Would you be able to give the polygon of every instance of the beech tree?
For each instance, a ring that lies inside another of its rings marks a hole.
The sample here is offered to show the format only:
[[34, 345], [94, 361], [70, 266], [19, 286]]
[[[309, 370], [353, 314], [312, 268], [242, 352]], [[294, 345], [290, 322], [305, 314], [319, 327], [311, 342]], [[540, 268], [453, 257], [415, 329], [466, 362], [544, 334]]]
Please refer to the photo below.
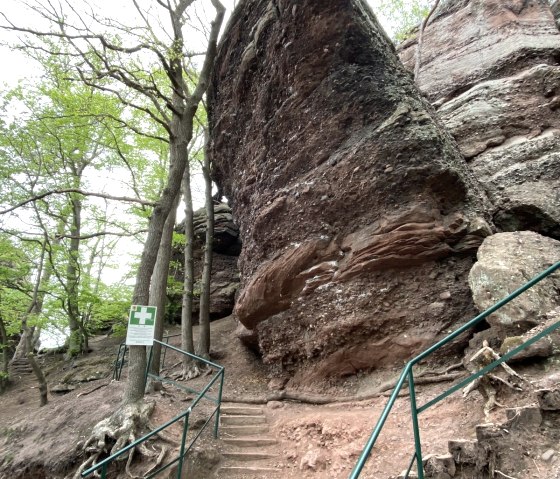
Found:
[[[187, 80], [192, 70], [192, 63], [201, 53], [189, 49], [184, 38], [189, 24], [189, 11], [196, 0], [157, 0], [144, 9], [138, 0], [131, 0], [134, 16], [127, 11], [128, 17], [141, 23], [128, 26], [120, 21], [105, 18], [88, 4], [66, 0], [61, 0], [59, 4], [30, 0], [27, 4], [47, 26], [37, 29], [15, 24], [5, 17], [3, 27], [28, 37], [23, 47], [47, 52], [53, 55], [63, 55], [71, 60], [75, 72], [84, 84], [114, 95], [127, 107], [144, 113], [146, 122], [155, 122], [165, 130], [165, 136], [156, 136], [160, 141], [168, 143], [170, 154], [169, 168], [164, 188], [161, 196], [151, 211], [146, 239], [137, 273], [132, 304], [148, 304], [151, 277], [154, 269], [165, 223], [175, 203], [188, 160], [188, 147], [193, 134], [193, 120], [206, 89], [216, 53], [218, 37], [225, 11], [219, 0], [210, 0], [215, 15], [208, 31], [208, 40], [202, 54], [203, 59], [193, 90]], [[146, 424], [148, 411], [142, 403], [145, 388], [146, 348], [142, 346], [131, 346], [129, 356], [129, 373], [122, 406], [112, 417], [94, 430], [94, 435], [101, 434], [116, 438], [120, 448], [131, 435], [131, 428], [140, 427]], [[132, 124], [125, 118], [114, 118], [132, 131], [143, 133], [141, 124]], [[161, 71], [165, 76], [165, 83], [161, 84]], [[137, 421], [130, 420], [130, 416], [140, 416]], [[162, 24], [164, 17], [168, 28]]]
[[[84, 176], [88, 170], [108, 168], [120, 160], [115, 151], [121, 132], [116, 129], [113, 121], [104, 117], [108, 113], [118, 117], [122, 110], [119, 102], [89, 87], [69, 80], [63, 64], [55, 59], [40, 58], [44, 69], [42, 80], [37, 85], [24, 84], [4, 95], [9, 102], [3, 110], [7, 117], [11, 108], [18, 107], [23, 111], [18, 117], [6, 120], [0, 141], [0, 160], [2, 164], [3, 190], [0, 196], [0, 203], [13, 205], [19, 198], [24, 203], [14, 210], [20, 218], [27, 218], [31, 231], [24, 234], [39, 236], [44, 242], [45, 253], [43, 287], [54, 291], [50, 284], [51, 276], [58, 285], [57, 305], [64, 310], [70, 332], [67, 347], [68, 358], [87, 351], [87, 310], [91, 310], [91, 305], [83, 302], [81, 298], [85, 279], [90, 278], [94, 264], [98, 266], [99, 241], [90, 253], [91, 261], [83, 261], [82, 255], [89, 239], [101, 238], [101, 230], [91, 234], [91, 225], [107, 222], [107, 212], [88, 203], [81, 191], [85, 184]], [[44, 293], [41, 292], [34, 314], [41, 314]], [[88, 235], [81, 229], [85, 216], [89, 220]], [[27, 349], [25, 332], [18, 350]], [[58, 194], [49, 196], [48, 202], [40, 198], [45, 192]], [[94, 289], [100, 284], [98, 280], [93, 282]], [[11, 213], [8, 207], [2, 214]], [[99, 277], [101, 266], [96, 272]]]

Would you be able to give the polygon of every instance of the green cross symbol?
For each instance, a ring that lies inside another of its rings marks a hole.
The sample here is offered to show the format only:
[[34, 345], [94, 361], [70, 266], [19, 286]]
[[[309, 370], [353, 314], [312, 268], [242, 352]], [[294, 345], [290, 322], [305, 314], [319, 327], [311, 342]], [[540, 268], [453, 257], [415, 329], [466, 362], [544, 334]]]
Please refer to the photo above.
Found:
[[130, 316], [130, 324], [136, 325], [149, 326], [153, 326], [155, 322], [156, 311], [156, 307], [144, 306], [132, 306]]

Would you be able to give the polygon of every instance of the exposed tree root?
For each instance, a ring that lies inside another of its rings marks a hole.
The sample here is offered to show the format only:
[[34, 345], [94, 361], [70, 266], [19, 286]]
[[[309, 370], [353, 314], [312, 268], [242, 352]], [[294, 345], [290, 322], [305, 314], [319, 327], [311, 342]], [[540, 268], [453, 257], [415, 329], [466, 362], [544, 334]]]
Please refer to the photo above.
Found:
[[204, 371], [203, 372], [196, 362], [192, 361], [187, 364], [189, 365], [184, 366], [181, 373], [176, 374], [173, 378], [173, 380], [180, 381], [187, 381], [198, 377], [202, 375]]
[[75, 397], [78, 397], [85, 396], [90, 394], [97, 390], [110, 384], [110, 381], [106, 382], [105, 382], [87, 391], [80, 393]]
[[[488, 373], [472, 382], [463, 389], [463, 397], [467, 397], [473, 390], [478, 389], [487, 400], [484, 406], [484, 413], [487, 421], [489, 421], [490, 412], [496, 407], [505, 407], [496, 400], [497, 391], [491, 381], [500, 383], [516, 391], [521, 391], [522, 388], [494, 374]], [[468, 361], [467, 366], [471, 372], [475, 372], [500, 359], [500, 355], [492, 349], [487, 341], [483, 341], [483, 345], [481, 349], [474, 354]], [[523, 380], [513, 369], [504, 362], [501, 366], [508, 376], [518, 380]]]
[[100, 453], [91, 456], [85, 461], [83, 462], [71, 478], [76, 479], [81, 478], [81, 473], [87, 468], [96, 462], [100, 454]]
[[[224, 396], [221, 401], [226, 402], [252, 404], [265, 404], [270, 401], [283, 401], [285, 400], [309, 404], [322, 405], [336, 403], [357, 402], [372, 399], [380, 396], [394, 387], [396, 381], [392, 380], [384, 383], [379, 386], [369, 393], [352, 396], [341, 396], [339, 397], [324, 395], [304, 393], [298, 391], [284, 390], [272, 393], [264, 397], [234, 397]], [[464, 373], [445, 374], [435, 375], [425, 373], [425, 376], [415, 377], [415, 384], [419, 385], [450, 381], [463, 377]]]
[[[84, 444], [83, 449], [89, 456], [80, 466], [74, 475], [73, 479], [78, 479], [85, 468], [94, 464], [101, 455], [112, 454], [118, 451], [144, 434], [149, 430], [149, 419], [156, 403], [142, 401], [134, 404], [122, 406], [108, 418], [96, 424], [90, 436]], [[125, 470], [130, 477], [134, 477], [129, 469], [135, 449], [138, 449], [140, 453], [150, 456], [158, 454], [148, 451], [143, 444], [142, 447], [132, 449], [128, 455]]]
[[154, 465], [144, 473], [144, 477], [155, 471], [163, 462], [168, 450], [165, 446], [163, 446], [158, 456]]
[[515, 479], [517, 478], [507, 475], [504, 473], [498, 470], [494, 470], [495, 474], [502, 478], [507, 479]]

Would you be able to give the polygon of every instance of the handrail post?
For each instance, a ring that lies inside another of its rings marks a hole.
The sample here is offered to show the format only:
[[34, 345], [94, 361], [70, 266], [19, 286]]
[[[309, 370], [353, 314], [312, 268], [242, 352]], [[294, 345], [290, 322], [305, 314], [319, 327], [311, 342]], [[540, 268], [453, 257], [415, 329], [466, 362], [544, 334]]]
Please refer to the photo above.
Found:
[[181, 442], [180, 453], [178, 464], [177, 475], [177, 479], [181, 479], [184, 459], [185, 453], [185, 446], [188, 429], [189, 418], [190, 414], [190, 409], [185, 416]]
[[151, 347], [149, 347], [149, 355], [145, 373], [144, 386], [144, 390], [147, 386], [149, 373], [150, 373], [150, 369], [153, 358], [153, 346]]
[[[167, 348], [163, 348], [163, 355], [159, 369], [159, 370], [163, 370], [165, 366], [165, 364]], [[169, 340], [170, 338], [168, 333], [164, 338], [167, 345], [169, 344]]]
[[107, 469], [107, 463], [105, 463], [104, 465], [103, 463], [101, 474], [101, 479], [106, 479]]
[[121, 377], [126, 355], [128, 349], [128, 345], [125, 344], [123, 350], [122, 357], [119, 368], [118, 377], [117, 379], [119, 382]]
[[408, 377], [409, 383], [409, 392], [411, 408], [412, 422], [414, 434], [416, 463], [417, 465], [418, 479], [424, 479], [423, 462], [421, 447], [421, 442], [419, 425], [418, 420], [418, 414], [416, 398], [415, 386], [413, 374], [413, 368], [410, 368]]
[[220, 387], [219, 386], [218, 401], [214, 430], [214, 438], [218, 438], [218, 432], [221, 409], [222, 395], [222, 394], [224, 379], [224, 371], [222, 368], [221, 372]]

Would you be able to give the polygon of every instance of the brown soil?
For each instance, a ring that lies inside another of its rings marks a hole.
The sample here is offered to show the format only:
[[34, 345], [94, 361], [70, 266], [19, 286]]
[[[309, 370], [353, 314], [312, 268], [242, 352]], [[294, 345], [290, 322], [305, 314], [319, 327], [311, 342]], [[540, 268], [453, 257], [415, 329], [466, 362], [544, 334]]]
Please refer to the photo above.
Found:
[[[62, 478], [76, 468], [84, 458], [80, 447], [93, 425], [116, 409], [122, 394], [124, 382], [109, 382], [110, 377], [79, 385], [75, 390], [63, 395], [50, 394], [49, 405], [39, 408], [39, 395], [32, 376], [21, 378], [7, 393], [0, 397], [0, 479]], [[388, 397], [382, 395], [365, 401], [318, 406], [293, 402], [269, 403], [265, 410], [272, 434], [280, 442], [274, 451], [279, 455], [266, 465], [280, 469], [282, 478], [343, 478], [348, 476]], [[233, 335], [236, 325], [232, 318], [212, 322], [213, 343], [212, 360], [225, 366], [224, 396], [229, 400], [245, 397], [263, 398], [271, 393], [267, 371], [256, 356], [243, 347]], [[422, 414], [420, 420], [424, 454], [447, 452], [447, 441], [451, 439], [474, 439], [476, 425], [484, 422], [483, 397], [476, 392], [464, 400], [459, 392]], [[408, 396], [403, 396], [397, 401], [376, 448], [361, 477], [380, 479], [395, 477], [406, 467], [413, 451], [413, 442]], [[544, 427], [550, 429], [550, 434], [523, 435], [524, 457], [519, 459], [516, 479], [529, 478], [548, 479], [560, 477], [555, 457], [546, 462], [541, 456], [548, 449], [557, 447], [558, 438], [553, 433], [560, 421], [553, 415], [544, 417]], [[192, 455], [189, 478], [220, 478], [218, 453], [224, 450], [223, 442], [212, 439], [210, 426], [203, 434]], [[353, 376], [337, 383], [308, 386], [306, 391], [341, 397], [367, 393], [399, 372], [387, 370], [382, 374]], [[151, 423], [158, 425], [184, 411], [194, 396], [166, 384], [162, 391], [149, 394], [147, 399], [157, 402]], [[117, 340], [100, 337], [93, 341], [93, 351], [84, 362], [110, 365], [116, 351]], [[42, 360], [51, 387], [68, 374], [69, 365], [59, 357], [49, 357]], [[532, 395], [505, 390], [498, 393], [498, 400], [507, 407], [524, 405], [532, 402]], [[212, 409], [211, 401], [203, 401], [194, 410], [190, 422], [193, 426], [189, 438], [198, 433], [200, 426]], [[549, 375], [556, 367], [550, 362], [516, 368], [520, 373], [533, 379]], [[418, 397], [419, 404], [443, 391], [449, 383], [419, 386]], [[171, 375], [180, 370], [176, 353], [171, 353], [166, 360], [167, 374]], [[139, 475], [150, 467], [148, 458], [137, 460], [134, 470]], [[204, 376], [183, 385], [198, 389], [208, 382], [210, 376]], [[498, 423], [505, 420], [505, 409], [497, 408], [489, 419]], [[177, 423], [167, 433], [177, 439], [182, 428]], [[429, 365], [429, 369], [439, 369], [442, 365]], [[158, 450], [162, 442], [151, 446]], [[277, 377], [270, 386], [278, 382]]]

